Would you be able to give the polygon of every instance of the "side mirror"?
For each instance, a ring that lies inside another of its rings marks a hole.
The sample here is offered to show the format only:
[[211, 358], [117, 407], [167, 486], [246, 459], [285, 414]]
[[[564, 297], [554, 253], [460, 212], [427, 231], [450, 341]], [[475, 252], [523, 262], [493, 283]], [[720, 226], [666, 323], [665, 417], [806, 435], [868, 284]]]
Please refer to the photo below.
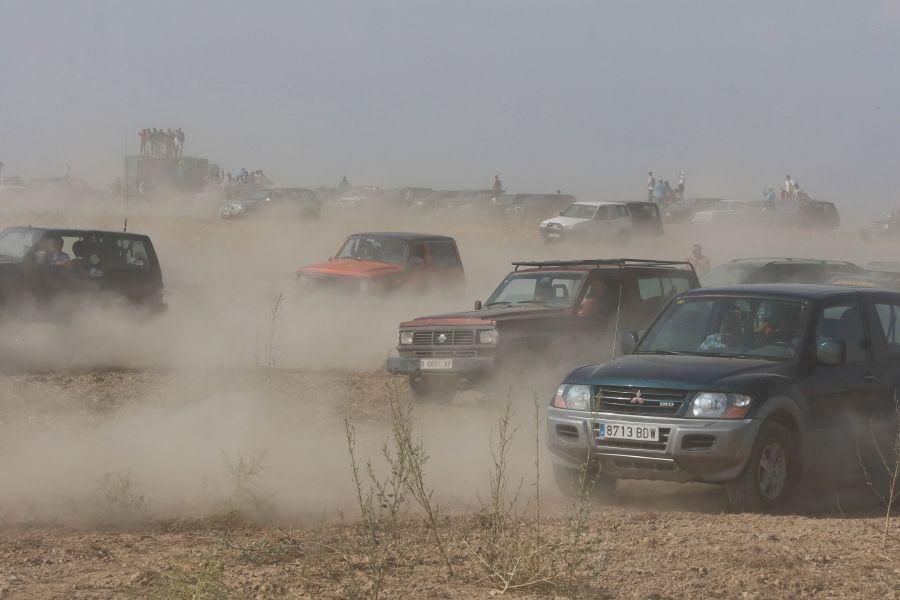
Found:
[[620, 342], [620, 350], [622, 355], [628, 355], [632, 353], [637, 346], [638, 338], [637, 332], [630, 330], [625, 330], [622, 335]]
[[477, 311], [481, 310], [482, 308], [482, 301], [480, 300], [476, 300], [474, 303], [474, 310]]
[[845, 342], [836, 340], [826, 340], [817, 344], [817, 359], [820, 364], [830, 366], [836, 366], [844, 363], [846, 355], [846, 346]]

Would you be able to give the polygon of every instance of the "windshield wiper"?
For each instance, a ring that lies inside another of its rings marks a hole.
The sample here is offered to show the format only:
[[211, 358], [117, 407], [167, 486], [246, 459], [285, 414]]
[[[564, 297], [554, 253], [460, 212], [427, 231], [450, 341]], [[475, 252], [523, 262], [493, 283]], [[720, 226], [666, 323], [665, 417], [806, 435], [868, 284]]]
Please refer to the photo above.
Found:
[[534, 300], [524, 300], [516, 302], [516, 304], [537, 304], [543, 306], [549, 306], [548, 304], [542, 301]]
[[658, 349], [656, 350], [646, 350], [637, 352], [634, 354], [645, 354], [668, 355], [684, 355], [689, 353], [678, 351], [674, 351], [668, 350]]
[[485, 308], [486, 307], [501, 305], [510, 305], [513, 303], [509, 301], [494, 301], [496, 302], [492, 302], [485, 304]]

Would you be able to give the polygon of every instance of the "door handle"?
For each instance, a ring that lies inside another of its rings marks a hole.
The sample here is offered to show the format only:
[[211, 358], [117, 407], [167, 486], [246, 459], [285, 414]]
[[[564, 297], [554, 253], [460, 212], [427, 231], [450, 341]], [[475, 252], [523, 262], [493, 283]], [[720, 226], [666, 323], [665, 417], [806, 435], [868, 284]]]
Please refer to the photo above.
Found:
[[873, 382], [875, 379], [875, 375], [870, 373], [868, 373], [863, 376], [863, 380], [869, 383]]

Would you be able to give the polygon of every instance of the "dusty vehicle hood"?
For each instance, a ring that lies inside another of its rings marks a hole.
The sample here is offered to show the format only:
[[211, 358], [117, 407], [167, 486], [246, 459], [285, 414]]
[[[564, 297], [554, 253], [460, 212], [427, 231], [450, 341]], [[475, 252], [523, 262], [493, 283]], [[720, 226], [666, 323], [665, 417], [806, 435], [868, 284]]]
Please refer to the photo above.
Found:
[[395, 274], [404, 271], [403, 267], [395, 264], [371, 261], [363, 261], [352, 259], [337, 259], [304, 267], [298, 269], [297, 274], [305, 274], [365, 278], [376, 278]]
[[590, 384], [696, 390], [707, 390], [716, 386], [717, 391], [740, 391], [758, 378], [771, 377], [790, 379], [794, 377], [796, 367], [791, 363], [752, 359], [692, 356], [669, 356], [646, 354], [635, 354], [622, 357], [601, 365], [593, 365], [582, 367], [572, 372], [566, 379], [566, 383], [586, 383]]
[[468, 311], [420, 317], [400, 324], [401, 327], [415, 327], [444, 326], [448, 327], [459, 326], [482, 326], [507, 320], [548, 317], [564, 315], [569, 309], [534, 306], [512, 308], [491, 308], [474, 311]]
[[544, 221], [541, 224], [546, 225], [551, 223], [560, 225], [566, 228], [571, 228], [579, 224], [585, 223], [590, 221], [590, 219], [586, 219], [573, 217], [558, 216]]

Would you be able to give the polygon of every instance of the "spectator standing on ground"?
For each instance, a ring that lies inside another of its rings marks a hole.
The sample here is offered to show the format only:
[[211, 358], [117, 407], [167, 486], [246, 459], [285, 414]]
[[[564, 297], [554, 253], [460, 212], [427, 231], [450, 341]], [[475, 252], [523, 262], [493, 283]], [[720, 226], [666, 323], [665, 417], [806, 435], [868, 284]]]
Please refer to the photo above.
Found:
[[710, 270], [711, 266], [709, 258], [704, 255], [702, 247], [700, 244], [693, 244], [691, 256], [686, 259], [694, 268], [698, 276], [706, 274]]
[[140, 155], [146, 155], [148, 150], [148, 141], [149, 139], [148, 130], [145, 128], [138, 131], [140, 143]]
[[678, 186], [676, 190], [676, 200], [683, 200], [684, 196], [685, 185], [686, 177], [685, 173], [682, 169], [679, 173]]
[[653, 201], [654, 194], [656, 183], [654, 176], [652, 171], [648, 172], [647, 189], [647, 202]]
[[499, 176], [495, 174], [495, 178], [494, 180], [492, 189], [495, 194], [501, 194], [503, 191], [503, 186]]
[[176, 137], [178, 153], [179, 156], [182, 156], [183, 154], [185, 142], [185, 134], [179, 127], [176, 132]]
[[346, 192], [350, 187], [350, 183], [347, 177], [348, 176], [343, 176], [338, 186], [338, 190], [341, 192]]
[[776, 198], [776, 193], [775, 195], [774, 187], [770, 185], [767, 189], [765, 189], [763, 193], [764, 199], [768, 202], [775, 202]]

